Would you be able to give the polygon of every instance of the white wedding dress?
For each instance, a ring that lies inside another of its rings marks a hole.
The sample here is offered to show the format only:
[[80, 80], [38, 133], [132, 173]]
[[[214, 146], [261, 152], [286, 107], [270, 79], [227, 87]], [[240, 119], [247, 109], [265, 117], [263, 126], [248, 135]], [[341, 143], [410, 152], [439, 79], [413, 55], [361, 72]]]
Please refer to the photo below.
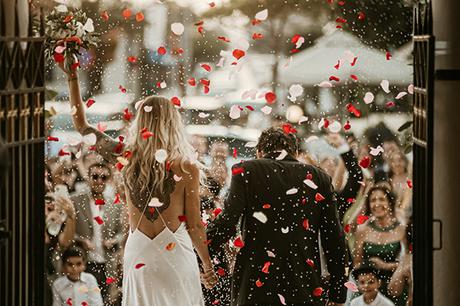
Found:
[[130, 231], [124, 253], [123, 297], [122, 306], [204, 306], [202, 291], [199, 274], [199, 268], [196, 256], [194, 252], [192, 242], [184, 223], [174, 232], [169, 229], [160, 214], [161, 219], [166, 228], [152, 240], [138, 229], [139, 223], [134, 231]]

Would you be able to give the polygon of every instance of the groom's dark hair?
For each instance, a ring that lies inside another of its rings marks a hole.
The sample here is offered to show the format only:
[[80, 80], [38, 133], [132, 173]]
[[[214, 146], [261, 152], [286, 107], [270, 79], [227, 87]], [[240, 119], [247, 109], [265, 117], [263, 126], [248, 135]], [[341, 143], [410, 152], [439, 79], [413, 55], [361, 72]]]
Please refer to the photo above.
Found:
[[298, 139], [292, 132], [286, 133], [283, 129], [271, 127], [263, 131], [260, 136], [256, 148], [259, 152], [263, 152], [265, 154], [272, 153], [277, 151], [284, 150], [288, 153], [292, 155], [297, 154], [299, 144]]

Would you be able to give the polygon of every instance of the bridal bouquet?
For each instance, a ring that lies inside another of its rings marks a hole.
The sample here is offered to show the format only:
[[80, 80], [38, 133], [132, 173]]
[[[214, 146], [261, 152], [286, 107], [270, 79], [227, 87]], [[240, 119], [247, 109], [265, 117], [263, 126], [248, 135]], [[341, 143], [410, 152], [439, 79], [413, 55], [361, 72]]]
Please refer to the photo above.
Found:
[[94, 32], [93, 20], [87, 17], [83, 11], [78, 9], [72, 10], [68, 9], [65, 5], [59, 5], [47, 16], [46, 21], [45, 33], [46, 37], [46, 48], [45, 53], [47, 58], [51, 58], [58, 64], [63, 64], [66, 70], [73, 71], [79, 67], [79, 63], [78, 56], [81, 55], [81, 51], [89, 49], [91, 47], [97, 47], [99, 40], [99, 34]]

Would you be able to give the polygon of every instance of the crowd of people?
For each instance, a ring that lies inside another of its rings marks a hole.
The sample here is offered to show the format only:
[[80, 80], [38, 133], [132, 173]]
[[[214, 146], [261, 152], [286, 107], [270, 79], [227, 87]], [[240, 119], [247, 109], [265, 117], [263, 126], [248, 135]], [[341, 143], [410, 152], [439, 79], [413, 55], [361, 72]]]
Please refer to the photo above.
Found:
[[[373, 137], [372, 132], [359, 141], [351, 134], [328, 134], [324, 137], [337, 154], [313, 154], [305, 150], [299, 150], [297, 160], [318, 167], [331, 177], [339, 220], [347, 243], [347, 263], [350, 287], [347, 296], [347, 305], [412, 305], [411, 208], [412, 202], [410, 157], [406, 156], [395, 137]], [[69, 301], [73, 301], [73, 305], [80, 305], [83, 300], [90, 305], [120, 305], [123, 270], [123, 253], [129, 229], [127, 218], [126, 197], [122, 179], [117, 168], [107, 162], [92, 147], [82, 145], [61, 156], [48, 157], [45, 176], [46, 194], [45, 198], [47, 270], [47, 305], [69, 305]], [[202, 221], [205, 225], [213, 221], [225, 209], [223, 200], [229, 191], [232, 175], [231, 164], [256, 156], [239, 157], [230, 142], [218, 141], [208, 144], [208, 138], [196, 135], [189, 138], [198, 159], [205, 167], [206, 181], [201, 185], [200, 194]], [[214, 266], [219, 277], [218, 284], [212, 289], [203, 288], [206, 305], [230, 305], [231, 278], [239, 248], [229, 241], [221, 250], [213, 255]], [[323, 250], [321, 264], [322, 276], [327, 284], [328, 270]]]

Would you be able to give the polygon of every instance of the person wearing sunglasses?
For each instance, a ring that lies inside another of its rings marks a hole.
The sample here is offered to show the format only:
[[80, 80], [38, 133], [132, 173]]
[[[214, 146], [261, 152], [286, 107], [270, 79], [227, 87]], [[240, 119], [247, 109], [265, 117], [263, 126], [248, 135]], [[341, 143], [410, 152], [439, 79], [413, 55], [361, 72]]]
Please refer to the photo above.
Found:
[[123, 205], [119, 201], [115, 201], [115, 197], [108, 187], [111, 182], [112, 172], [110, 167], [104, 163], [96, 163], [89, 166], [88, 171], [88, 181], [89, 191], [84, 191], [71, 196], [76, 208], [76, 220], [77, 224], [76, 235], [76, 241], [88, 254], [87, 271], [95, 276], [102, 288], [102, 295], [105, 301], [107, 294], [107, 289], [105, 285], [107, 277], [119, 278], [114, 274], [116, 262], [113, 262], [116, 256], [112, 256], [119, 250], [127, 232], [126, 226], [127, 222], [122, 219], [126, 216], [123, 209]]

